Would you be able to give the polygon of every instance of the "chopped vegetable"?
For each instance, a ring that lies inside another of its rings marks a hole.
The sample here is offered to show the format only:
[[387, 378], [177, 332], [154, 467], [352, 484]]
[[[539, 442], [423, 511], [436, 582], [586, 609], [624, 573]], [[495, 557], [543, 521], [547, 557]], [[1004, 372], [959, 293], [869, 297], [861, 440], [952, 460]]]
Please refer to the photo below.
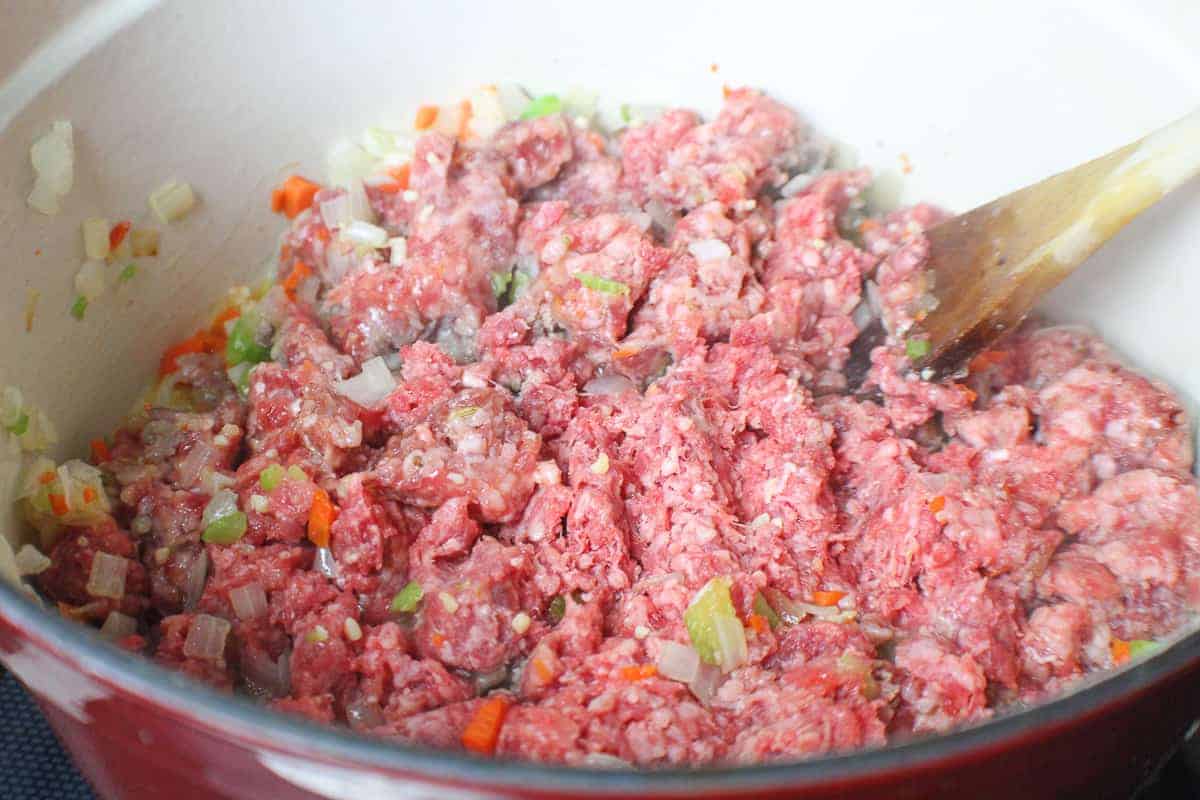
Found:
[[102, 464], [112, 459], [110, 450], [107, 444], [103, 438], [95, 438], [90, 443], [90, 448], [93, 462], [96, 464]]
[[286, 471], [286, 476], [291, 479], [299, 481], [308, 481], [308, 476], [304, 471], [304, 470], [297, 465], [293, 464], [288, 467]]
[[137, 275], [137, 267], [133, 262], [125, 265], [120, 273], [118, 279], [122, 284], [131, 280]]
[[511, 627], [517, 634], [522, 635], [527, 632], [532, 622], [532, 620], [528, 613], [522, 611], [516, 614], [511, 621]]
[[423, 105], [417, 110], [414, 121], [414, 128], [419, 131], [427, 130], [433, 126], [437, 120], [439, 110], [437, 106], [427, 105]]
[[257, 583], [251, 583], [235, 588], [229, 592], [230, 601], [234, 611], [238, 618], [243, 621], [255, 619], [264, 616], [268, 610], [267, 596], [261, 584]]
[[86, 261], [81, 266], [75, 278], [74, 283], [77, 293], [90, 301], [96, 299], [104, 293], [106, 288], [104, 268], [104, 264], [99, 261]]
[[667, 641], [662, 643], [657, 664], [657, 672], [665, 678], [689, 684], [695, 677], [700, 666], [699, 656], [694, 648], [671, 641]]
[[355, 245], [373, 248], [381, 248], [387, 245], [389, 236], [385, 229], [361, 220], [353, 220], [341, 230], [341, 238]]
[[364, 362], [360, 373], [346, 380], [336, 381], [333, 385], [334, 391], [366, 409], [375, 407], [391, 394], [396, 387], [396, 381], [383, 358], [377, 356]]
[[1110, 651], [1113, 662], [1117, 665], [1123, 664], [1129, 660], [1131, 655], [1131, 646], [1129, 641], [1113, 638], [1110, 643]]
[[193, 619], [183, 646], [184, 656], [212, 661], [223, 661], [228, 634], [232, 625], [226, 620], [206, 614], [197, 614]]
[[158, 255], [159, 249], [160, 235], [158, 229], [148, 228], [133, 228], [130, 233], [129, 238], [131, 246], [131, 254], [135, 257], [153, 257]]
[[589, 273], [580, 272], [573, 275], [581, 284], [587, 288], [607, 294], [614, 295], [627, 295], [631, 292], [629, 286], [621, 282], [609, 279]]
[[754, 614], [763, 617], [767, 622], [771, 629], [776, 629], [782, 624], [782, 620], [776, 611], [761, 592], [757, 592], [754, 597], [753, 608]]
[[405, 237], [395, 237], [388, 240], [387, 245], [390, 250], [390, 254], [389, 261], [392, 266], [401, 266], [407, 260], [407, 241]]
[[131, 229], [132, 223], [129, 221], [120, 221], [110, 229], [108, 239], [108, 252], [116, 251], [125, 241]]
[[562, 109], [562, 103], [559, 97], [553, 94], [546, 94], [533, 99], [520, 116], [520, 119], [525, 120], [538, 118], [552, 114], [559, 113]]
[[186, 355], [216, 352], [224, 343], [214, 337], [208, 331], [201, 331], [173, 345], [166, 350], [160, 360], [159, 373], [160, 378], [172, 373], [178, 369], [178, 359]]
[[330, 638], [327, 629], [322, 625], [318, 624], [312, 629], [305, 634], [305, 642], [316, 644], [325, 642]]
[[308, 538], [319, 547], [329, 547], [331, 526], [336, 516], [336, 510], [326, 492], [319, 488], [315, 492], [308, 520]]
[[102, 637], [111, 641], [117, 641], [137, 632], [137, 622], [134, 618], [117, 611], [113, 611], [108, 614], [99, 632]]
[[479, 706], [462, 734], [461, 741], [466, 750], [482, 755], [491, 755], [495, 749], [510, 702], [505, 696], [494, 696], [486, 700]]
[[69, 121], [57, 121], [52, 124], [50, 131], [35, 141], [30, 149], [30, 157], [35, 176], [34, 186], [27, 200], [30, 207], [43, 214], [52, 215], [59, 213], [61, 200], [72, 189], [74, 176], [73, 128]]
[[650, 664], [640, 664], [622, 667], [619, 673], [622, 679], [632, 682], [635, 682], [654, 677], [658, 674], [657, 666]]
[[95, 217], [89, 217], [82, 222], [82, 232], [85, 254], [88, 259], [97, 260], [104, 259], [110, 251], [110, 226], [108, 220]]
[[821, 607], [827, 607], [836, 606], [842, 598], [846, 597], [846, 592], [829, 590], [831, 591], [815, 591], [812, 596], [812, 604]]
[[236, 511], [216, 519], [206, 526], [201, 538], [206, 542], [225, 545], [232, 544], [240, 540], [247, 530], [248, 521], [245, 512]]
[[292, 269], [281, 285], [287, 295], [294, 300], [294, 295], [296, 290], [302, 282], [313, 274], [312, 269], [304, 262], [300, 260], [296, 260], [293, 264]]
[[410, 581], [393, 598], [390, 608], [392, 613], [411, 613], [416, 610], [423, 596], [423, 589], [417, 581]]
[[28, 413], [21, 412], [15, 421], [5, 426], [10, 433], [16, 436], [22, 436], [28, 431], [30, 419]]
[[259, 481], [261, 488], [265, 491], [270, 492], [277, 488], [284, 478], [285, 472], [284, 468], [278, 463], [273, 463], [260, 472]]
[[88, 298], [82, 295], [77, 296], [70, 309], [70, 313], [75, 319], [80, 320], [84, 318], [88, 305]]
[[747, 625], [757, 634], [763, 634], [770, 630], [770, 626], [765, 616], [756, 613], [749, 615], [746, 621]]
[[42, 573], [51, 566], [52, 561], [39, 550], [31, 544], [25, 544], [15, 553], [15, 562], [19, 576], [36, 575]]
[[448, 416], [448, 420], [453, 421], [463, 420], [474, 416], [480, 410], [478, 406], [469, 405], [457, 408], [451, 411]]
[[158, 220], [164, 224], [180, 219], [191, 211], [195, 205], [196, 199], [191, 186], [187, 183], [169, 180], [149, 195], [148, 204]]
[[511, 271], [509, 272], [494, 272], [490, 274], [491, 287], [494, 295], [498, 301], [505, 296], [512, 281], [513, 275]]
[[256, 312], [246, 312], [239, 316], [225, 345], [225, 358], [228, 366], [234, 366], [245, 363], [255, 364], [270, 360], [270, 347], [259, 341], [261, 318]]
[[930, 351], [930, 341], [923, 339], [907, 339], [905, 346], [905, 351], [908, 358], [912, 360], [917, 360], [926, 356]]
[[928, 504], [928, 507], [931, 513], [937, 514], [944, 509], [946, 501], [944, 496], [939, 495], [931, 499]]
[[102, 597], [119, 600], [124, 596], [126, 576], [130, 560], [101, 551], [94, 554], [86, 587], [87, 593], [94, 597]]
[[281, 186], [272, 192], [272, 210], [276, 212], [282, 212], [287, 218], [292, 219], [311, 207], [314, 197], [321, 187], [299, 175], [290, 175]]
[[732, 581], [726, 577], [717, 577], [710, 580], [697, 594], [685, 612], [684, 621], [693, 644], [703, 662], [720, 667], [723, 672], [728, 672], [745, 661], [747, 656], [744, 629], [734, 609], [730, 592]]
[[1149, 655], [1157, 651], [1162, 646], [1158, 642], [1151, 640], [1145, 640], [1137, 639], [1129, 641], [1130, 657], [1134, 659]]
[[564, 618], [566, 609], [566, 600], [564, 596], [560, 595], [553, 597], [549, 604], [548, 611], [549, 618], [555, 623], [558, 623]]

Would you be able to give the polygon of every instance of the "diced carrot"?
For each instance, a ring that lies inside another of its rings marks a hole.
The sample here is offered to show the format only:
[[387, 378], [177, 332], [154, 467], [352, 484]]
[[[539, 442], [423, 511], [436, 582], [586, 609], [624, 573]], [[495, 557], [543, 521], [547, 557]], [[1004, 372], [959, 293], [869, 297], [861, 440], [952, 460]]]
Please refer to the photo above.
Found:
[[218, 337], [226, 337], [225, 324], [231, 320], [238, 318], [241, 314], [241, 310], [235, 306], [230, 306], [222, 311], [215, 317], [210, 329], [211, 333]]
[[722, 90], [723, 98], [727, 98], [731, 95], [733, 90], [726, 84], [722, 86]]
[[293, 264], [291, 271], [282, 283], [282, 287], [287, 295], [294, 300], [294, 292], [304, 280], [313, 274], [312, 269], [303, 261], [297, 259]]
[[1110, 650], [1114, 664], [1121, 664], [1129, 660], [1131, 653], [1131, 646], [1129, 641], [1113, 638], [1110, 644]]
[[316, 545], [323, 548], [329, 546], [331, 525], [336, 517], [336, 510], [325, 490], [317, 488], [308, 517], [308, 538]]
[[393, 182], [395, 181], [382, 184], [378, 184], [372, 187], [374, 190], [383, 194], [391, 195], [398, 194], [403, 191], [403, 187], [397, 182]]
[[554, 678], [554, 674], [550, 667], [542, 660], [538, 658], [533, 658], [530, 662], [538, 679], [541, 684], [549, 684]]
[[624, 347], [618, 349], [613, 352], [613, 358], [619, 360], [632, 357], [636, 355], [641, 351], [637, 348], [629, 347]]
[[326, 244], [328, 244], [331, 240], [331, 235], [327, 227], [323, 225], [314, 228], [314, 236], [319, 240]]
[[457, 139], [465, 141], [468, 137], [470, 130], [470, 123], [473, 113], [472, 105], [469, 100], [463, 100], [460, 104], [460, 114], [459, 123], [457, 131]]
[[109, 234], [109, 246], [110, 251], [115, 251], [124, 240], [131, 227], [131, 221], [121, 221], [112, 227]]
[[505, 696], [495, 696], [486, 700], [479, 706], [462, 734], [461, 741], [466, 750], [483, 755], [490, 755], [494, 753], [510, 702]]
[[963, 394], [965, 399], [968, 404], [973, 404], [976, 400], [978, 396], [976, 392], [971, 389], [967, 387], [962, 387]]
[[410, 184], [411, 170], [411, 162], [407, 162], [397, 167], [393, 167], [387, 170], [388, 174], [395, 179], [401, 190], [407, 190]]
[[431, 637], [432, 642], [435, 648], [439, 648], [445, 643], [445, 638], [442, 634], [438, 632], [434, 632]]
[[[321, 189], [320, 185], [312, 182], [298, 175], [290, 175], [282, 185], [272, 193], [272, 210], [280, 211], [291, 220], [311, 206], [316, 193]], [[278, 198], [275, 192], [279, 192]]]
[[417, 109], [414, 124], [414, 128], [419, 131], [426, 130], [433, 126], [437, 119], [439, 111], [437, 106], [423, 105]]
[[82, 493], [82, 497], [85, 503], [89, 504], [93, 502], [97, 499], [97, 494], [95, 489], [90, 486], [85, 486]]
[[50, 493], [48, 497], [53, 513], [57, 516], [62, 516], [68, 513], [69, 509], [66, 498], [63, 494], [54, 493]]
[[935, 514], [943, 510], [946, 501], [944, 496], [939, 495], [931, 499], [928, 504], [929, 511]]
[[655, 665], [651, 664], [640, 664], [621, 667], [619, 675], [626, 681], [634, 682], [654, 677], [657, 675], [657, 669]]
[[184, 355], [216, 352], [224, 346], [221, 337], [215, 337], [208, 331], [200, 331], [168, 348], [164, 353], [160, 361], [159, 374], [160, 378], [172, 373], [178, 369], [178, 359]]
[[54, 471], [46, 471], [39, 476], [38, 480], [40, 485], [47, 485], [53, 482], [57, 476]]
[[825, 607], [835, 606], [846, 594], [845, 592], [833, 590], [827, 590], [823, 591], [817, 591], [812, 594], [812, 604]]
[[765, 617], [759, 614], [751, 614], [747, 619], [748, 626], [758, 634], [765, 634], [770, 628], [769, 623]]

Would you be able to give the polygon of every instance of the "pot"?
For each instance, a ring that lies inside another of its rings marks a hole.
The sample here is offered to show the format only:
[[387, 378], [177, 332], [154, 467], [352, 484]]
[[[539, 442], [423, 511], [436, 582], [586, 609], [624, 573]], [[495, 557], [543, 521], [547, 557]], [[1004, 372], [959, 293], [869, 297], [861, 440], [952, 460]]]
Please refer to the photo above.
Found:
[[[419, 103], [450, 99], [479, 83], [518, 82], [542, 92], [585, 86], [623, 102], [716, 108], [723, 84], [759, 85], [800, 110], [818, 130], [838, 137], [840, 158], [876, 168], [875, 203], [890, 204], [924, 198], [958, 211], [1112, 148], [1189, 111], [1200, 94], [1200, 19], [1168, 0], [1138, 4], [1053, 2], [777, 4], [767, 2], [655, 4], [618, 0], [603, 4], [314, 2], [155, 3], [150, 0], [25, 4], [7, 11], [0, 41], [0, 244], [9, 264], [0, 277], [0, 316], [10, 327], [0, 350], [7, 381], [18, 385], [59, 424], [61, 457], [113, 428], [152, 373], [162, 344], [182, 337], [229, 284], [259, 275], [280, 225], [267, 208], [268, 189], [289, 172], [323, 175], [322, 156], [330, 141], [373, 124], [400, 127]], [[114, 649], [0, 582], [0, 660], [32, 690], [65, 744], [103, 798], [369, 798], [752, 797], [1126, 797], [1200, 717], [1200, 633], [1061, 699], [945, 736], [799, 763], [747, 768], [626, 772], [505, 763], [374, 740], [265, 711]], [[1200, 247], [1200, 187], [1189, 187], [1139, 219], [1045, 303], [1047, 315], [1092, 324], [1140, 368], [1169, 381], [1193, 411], [1200, 389], [1192, 332], [1200, 272], [1188, 267]], [[191, 181], [201, 198], [197, 212], [164, 231], [164, 255], [134, 283], [95, 302], [82, 322], [67, 315], [81, 254], [78, 227], [82, 217], [142, 215], [147, 193], [171, 177]], [[55, 119], [71, 119], [76, 129], [76, 186], [57, 217], [37, 216], [23, 202], [32, 182], [27, 147]], [[15, 545], [26, 534], [5, 506], [2, 533]], [[22, 327], [30, 290], [39, 294], [31, 332]]]

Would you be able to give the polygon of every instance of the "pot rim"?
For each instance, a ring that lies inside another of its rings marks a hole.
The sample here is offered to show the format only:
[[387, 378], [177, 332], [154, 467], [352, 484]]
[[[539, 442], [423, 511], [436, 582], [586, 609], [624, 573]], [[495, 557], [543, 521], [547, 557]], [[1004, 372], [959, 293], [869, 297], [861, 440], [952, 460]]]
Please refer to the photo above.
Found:
[[933, 769], [948, 762], [1004, 749], [1031, 735], [1050, 732], [1095, 715], [1114, 704], [1131, 702], [1150, 688], [1200, 662], [1200, 631], [1193, 631], [1159, 653], [1082, 688], [1032, 708], [1010, 712], [959, 731], [871, 749], [794, 762], [740, 767], [675, 768], [638, 771], [556, 766], [516, 761], [503, 761], [379, 739], [264, 708], [243, 697], [222, 693], [137, 655], [117, 649], [83, 627], [46, 611], [4, 581], [0, 581], [0, 612], [27, 640], [122, 693], [133, 693], [194, 724], [231, 735], [236, 742], [278, 752], [308, 754], [425, 779], [436, 784], [457, 783], [481, 788], [572, 792], [595, 795], [698, 793], [809, 788], [873, 778], [889, 772]]

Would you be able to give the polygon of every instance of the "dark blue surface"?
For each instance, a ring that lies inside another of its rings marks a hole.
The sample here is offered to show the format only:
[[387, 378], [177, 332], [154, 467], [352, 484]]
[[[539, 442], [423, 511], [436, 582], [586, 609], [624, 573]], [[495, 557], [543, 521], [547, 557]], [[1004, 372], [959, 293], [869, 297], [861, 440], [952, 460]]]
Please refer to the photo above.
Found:
[[0, 797], [4, 800], [94, 800], [94, 795], [63, 751], [41, 713], [18, 682], [0, 666]]

